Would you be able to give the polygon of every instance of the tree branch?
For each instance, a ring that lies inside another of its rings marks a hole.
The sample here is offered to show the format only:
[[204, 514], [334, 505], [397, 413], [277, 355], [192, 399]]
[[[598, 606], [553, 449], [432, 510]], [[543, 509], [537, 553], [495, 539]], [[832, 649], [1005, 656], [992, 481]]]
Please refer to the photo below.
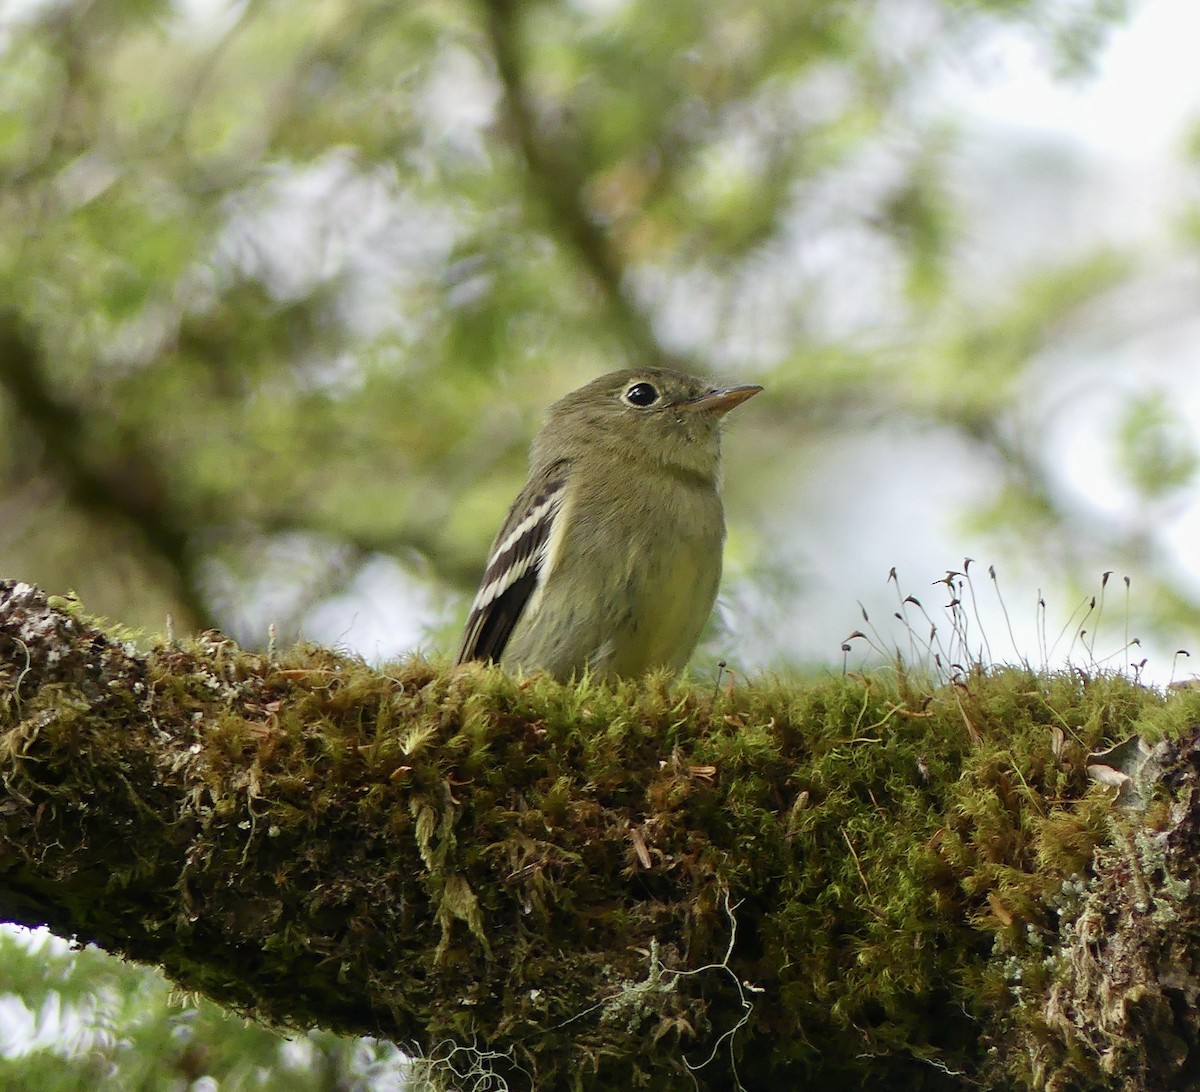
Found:
[[[808, 1082], [894, 1088], [1063, 1087], [1185, 1088], [1199, 1044], [1200, 900], [1194, 874], [1200, 855], [1196, 695], [1166, 698], [1124, 679], [979, 670], [932, 689], [908, 677], [834, 679], [805, 689], [762, 681], [736, 688], [687, 690], [659, 677], [615, 688], [508, 677], [494, 668], [446, 672], [414, 658], [383, 674], [321, 648], [251, 656], [216, 634], [139, 652], [28, 585], [0, 581], [0, 918], [51, 929], [164, 968], [180, 984], [263, 1020], [384, 1036], [433, 1058], [473, 1049], [515, 1087], [765, 1088]], [[1097, 755], [1097, 744], [1140, 727], [1173, 736], [1158, 746]], [[1087, 764], [1135, 787], [1125, 808], [1084, 773]]]
[[114, 520], [133, 531], [145, 549], [170, 574], [172, 592], [187, 615], [184, 624], [201, 628], [214, 624], [199, 588], [197, 559], [190, 535], [168, 502], [166, 485], [160, 479], [155, 458], [129, 433], [122, 434], [120, 447], [108, 458], [99, 457], [91, 445], [90, 430], [84, 414], [52, 390], [45, 374], [42, 352], [33, 333], [14, 312], [0, 309], [0, 386], [12, 400], [20, 421], [36, 435], [44, 450], [46, 463], [73, 503], [92, 516]]
[[623, 282], [624, 268], [608, 237], [595, 220], [584, 199], [584, 180], [570, 154], [540, 131], [525, 81], [519, 41], [519, 0], [483, 0], [486, 30], [510, 128], [526, 169], [530, 187], [554, 225], [600, 289], [614, 325], [622, 337], [632, 359], [643, 364], [660, 366], [668, 362], [645, 314], [629, 294]]

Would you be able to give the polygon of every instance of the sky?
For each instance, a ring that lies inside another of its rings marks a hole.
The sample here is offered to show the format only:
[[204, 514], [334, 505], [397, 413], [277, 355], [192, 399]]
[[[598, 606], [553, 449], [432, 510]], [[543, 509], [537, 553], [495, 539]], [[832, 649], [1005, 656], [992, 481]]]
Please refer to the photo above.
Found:
[[[1200, 593], [1200, 506], [1194, 493], [1162, 512], [1141, 513], [1101, 437], [1113, 435], [1109, 421], [1134, 395], [1159, 389], [1186, 423], [1193, 437], [1200, 437], [1200, 307], [1200, 287], [1190, 248], [1180, 248], [1171, 228], [1185, 201], [1196, 199], [1199, 175], [1181, 156], [1192, 129], [1200, 124], [1200, 70], [1196, 62], [1196, 43], [1200, 41], [1200, 5], [1191, 0], [1146, 0], [1134, 4], [1130, 23], [1116, 32], [1099, 58], [1095, 76], [1074, 81], [1054, 81], [1026, 41], [1015, 37], [1004, 43], [998, 59], [999, 79], [962, 82], [958, 90], [966, 117], [979, 127], [983, 142], [1002, 136], [1015, 137], [1026, 145], [1076, 153], [1082, 171], [1054, 225], [1066, 236], [1122, 243], [1137, 241], [1157, 263], [1133, 290], [1155, 299], [1158, 321], [1106, 342], [1085, 344], [1082, 349], [1103, 366], [1106, 383], [1078, 383], [1061, 398], [1049, 443], [1057, 479], [1089, 510], [1106, 519], [1131, 525], [1150, 517], [1164, 548], [1162, 563], [1173, 567]], [[1048, 240], [1044, 234], [1025, 243], [1044, 252]], [[1059, 368], [1069, 384], [1069, 366]]]
[[1095, 75], [1064, 82], [1053, 77], [1027, 38], [1014, 35], [998, 42], [993, 49], [998, 79], [963, 80], [958, 89], [966, 112], [982, 121], [1023, 131], [1027, 135], [1041, 134], [1054, 142], [1079, 144], [1112, 167], [1132, 166], [1137, 174], [1160, 165], [1177, 150], [1180, 133], [1200, 102], [1200, 79], [1196, 64], [1196, 45], [1200, 38], [1200, 6], [1190, 0], [1134, 0], [1132, 19], [1114, 33], [1100, 57]]
[[[1192, 0], [1144, 0], [1099, 55], [1092, 75], [1056, 80], [1026, 35], [1001, 36], [969, 64], [950, 69], [930, 94], [926, 109], [956, 117], [964, 135], [956, 182], [970, 210], [970, 246], [980, 264], [1015, 271], [1106, 244], [1136, 244], [1150, 257], [1143, 276], [1033, 365], [1023, 397], [1046, 406], [1045, 458], [1052, 484], [1084, 518], [1134, 533], [1147, 526], [1156, 545], [1150, 565], [1170, 568], [1200, 596], [1200, 508], [1194, 488], [1160, 509], [1145, 510], [1120, 471], [1111, 441], [1117, 420], [1133, 398], [1158, 391], [1196, 439], [1200, 435], [1200, 282], [1191, 247], [1175, 240], [1170, 227], [1200, 179], [1181, 156], [1191, 126], [1200, 124], [1200, 77], [1195, 48], [1200, 39], [1200, 4]], [[1168, 646], [1145, 645], [1125, 654], [1124, 595], [1120, 562], [1077, 575], [1082, 593], [1066, 593], [1048, 576], [965, 527], [960, 515], [999, 481], [994, 469], [943, 436], [855, 438], [826, 456], [839, 466], [838, 480], [860, 483], [852, 497], [833, 481], [827, 494], [806, 497], [805, 519], [838, 528], [839, 546], [806, 558], [805, 616], [794, 639], [804, 656], [829, 661], [839, 635], [863, 626], [856, 599], [901, 650], [907, 638], [887, 630], [898, 599], [886, 575], [896, 566], [904, 593], [920, 597], [944, 631], [948, 620], [934, 609], [948, 598], [934, 583], [972, 556], [981, 620], [997, 659], [1045, 658], [1050, 668], [1092, 657], [1060, 629], [1087, 597], [1101, 591], [1102, 571], [1112, 567], [1105, 619], [1094, 645], [1094, 659], [1117, 669], [1148, 656], [1142, 678], [1161, 685], [1192, 673], [1174, 649], [1187, 648], [1200, 669], [1200, 650], [1189, 632]], [[1012, 169], [1015, 157], [1042, 158], [1051, 168], [1039, 173]], [[1124, 299], [1131, 313], [1154, 318], [1137, 327], [1121, 323]], [[997, 566], [1003, 607], [986, 571]], [[921, 508], [920, 495], [936, 483], [934, 503]]]

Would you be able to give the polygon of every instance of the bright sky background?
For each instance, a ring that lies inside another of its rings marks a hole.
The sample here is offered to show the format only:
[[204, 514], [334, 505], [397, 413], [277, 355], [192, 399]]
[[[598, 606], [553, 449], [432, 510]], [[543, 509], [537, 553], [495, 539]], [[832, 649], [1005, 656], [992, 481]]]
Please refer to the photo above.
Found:
[[[1162, 323], [1088, 351], [1093, 359], [1107, 358], [1109, 384], [1071, 392], [1051, 439], [1056, 467], [1062, 481], [1092, 510], [1112, 519], [1134, 521], [1140, 516], [1099, 438], [1112, 433], [1104, 420], [1120, 410], [1121, 400], [1150, 387], [1164, 390], [1200, 441], [1200, 305], [1200, 291], [1193, 251], [1180, 249], [1171, 233], [1174, 218], [1188, 198], [1195, 200], [1200, 175], [1181, 156], [1191, 129], [1200, 124], [1199, 4], [1194, 0], [1135, 0], [1129, 25], [1114, 33], [1091, 78], [1055, 82], [1027, 41], [1014, 37], [997, 47], [997, 78], [961, 82], [952, 92], [961, 98], [965, 114], [983, 126], [982, 141], [993, 135], [1076, 154], [1084, 174], [1075, 181], [1058, 225], [1067, 239], [1085, 233], [1094, 240], [1148, 244], [1157, 265], [1140, 289], [1154, 294]], [[1195, 589], [1200, 589], [1200, 502], [1193, 492], [1186, 505], [1156, 515], [1167, 549], [1163, 563], [1173, 565]], [[1185, 634], [1178, 644], [1191, 650], [1194, 663], [1175, 670], [1175, 678], [1200, 668], [1195, 634]], [[1161, 655], [1149, 665], [1149, 677], [1161, 681], [1172, 673], [1172, 663]], [[1043, 253], [1057, 241], [1050, 233], [1024, 242]]]
[[1191, 0], [1134, 0], [1132, 18], [1124, 28], [1117, 30], [1099, 60], [1096, 75], [1073, 83], [1053, 79], [1026, 39], [1014, 36], [997, 49], [997, 68], [1004, 78], [961, 86], [962, 101], [968, 112], [995, 124], [1013, 126], [1030, 135], [1040, 133], [1057, 142], [1080, 144], [1113, 166], [1146, 167], [1175, 154], [1181, 131], [1200, 103], [1200, 70], [1197, 66], [1197, 45], [1200, 41], [1200, 5]]
[[[1152, 522], [1165, 549], [1151, 564], [1169, 567], [1200, 591], [1200, 504], [1194, 492], [1168, 510], [1145, 512], [1116, 468], [1111, 445], [1114, 421], [1133, 396], [1160, 389], [1200, 442], [1200, 278], [1191, 244], [1181, 248], [1171, 234], [1173, 217], [1196, 192], [1200, 176], [1181, 156], [1190, 127], [1200, 122], [1200, 4], [1193, 0], [1144, 0], [1098, 58], [1092, 76], [1056, 81], [1028, 38], [1015, 33], [995, 40], [971, 66], [952, 70], [930, 98], [929, 110], [942, 117], [951, 103], [964, 135], [956, 182], [968, 196], [974, 264], [1016, 271], [1104, 244], [1138, 244], [1150, 258], [1137, 286], [1137, 312], [1152, 318], [1131, 331], [1120, 324], [1121, 299], [1068, 338], [1074, 345], [1033, 365], [1025, 397], [1053, 408], [1044, 415], [1051, 477], [1078, 510], [1125, 528]], [[800, 645], [806, 654], [828, 660], [840, 633], [817, 619], [840, 618], [842, 636], [863, 624], [853, 600], [862, 600], [887, 641], [905, 646], [905, 638], [889, 622], [898, 598], [884, 578], [895, 564], [905, 593], [917, 595], [946, 632], [937, 610], [947, 593], [931, 584], [971, 555], [984, 625], [998, 661], [1018, 658], [986, 572], [995, 563], [1020, 655], [1037, 662], [1038, 650], [1052, 645], [1080, 599], [1055, 587], [1057, 578], [1001, 554], [990, 540], [968, 534], [955, 516], [994, 485], [994, 473], [967, 452], [948, 448], [944, 437], [853, 439], [827, 457], [839, 467], [838, 481], [804, 510], [806, 520], [839, 528], [827, 554], [808, 558]], [[1188, 632], [1166, 647], [1147, 646], [1122, 655], [1125, 590], [1118, 561], [1076, 578], [1099, 594], [1102, 569], [1114, 569], [1094, 656], [1115, 669], [1148, 655], [1144, 679], [1162, 684], [1200, 670], [1200, 639]], [[1051, 668], [1088, 659], [1068, 634], [1046, 660]], [[1041, 159], [1061, 169], [1018, 173], [1016, 159]], [[1048, 601], [1045, 624], [1038, 619], [1038, 593]], [[846, 481], [862, 486], [857, 496], [846, 497]], [[1193, 658], [1174, 659], [1175, 648], [1188, 648]]]

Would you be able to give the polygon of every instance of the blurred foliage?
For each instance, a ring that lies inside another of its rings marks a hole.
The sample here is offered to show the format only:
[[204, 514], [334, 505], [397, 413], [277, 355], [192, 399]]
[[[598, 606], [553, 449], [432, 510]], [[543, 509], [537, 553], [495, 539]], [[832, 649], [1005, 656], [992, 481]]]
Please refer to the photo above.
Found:
[[1186, 426], [1162, 393], [1144, 394], [1130, 403], [1120, 425], [1119, 440], [1124, 469], [1133, 486], [1148, 500], [1161, 499], [1194, 483], [1200, 462], [1195, 441]]
[[[954, 261], [965, 227], [945, 175], [957, 142], [953, 128], [911, 106], [930, 78], [1000, 32], [1026, 34], [1054, 67], [1078, 71], [1122, 8], [1111, 0], [931, 0], [683, 3], [425, 0], [415, 3], [9, 2], [0, 6], [0, 347], [0, 551], [5, 571], [58, 590], [76, 588], [93, 608], [145, 627], [218, 625], [255, 644], [274, 620], [285, 638], [383, 557], [439, 597], [470, 589], [484, 548], [523, 472], [524, 449], [542, 406], [574, 384], [629, 361], [673, 359], [698, 371], [747, 373], [768, 383], [775, 406], [757, 454], [809, 435], [858, 427], [864, 406], [931, 421], [1014, 456], [998, 425], [1029, 360], [1071, 308], [1112, 284], [1093, 262], [1034, 274], [991, 311], [964, 297]], [[732, 476], [731, 508], [754, 488]]]
[[403, 1059], [393, 1047], [370, 1039], [348, 1040], [323, 1032], [287, 1037], [223, 1011], [208, 1000], [182, 997], [158, 972], [119, 960], [93, 947], [74, 950], [47, 933], [3, 930], [0, 938], [0, 1085], [11, 1092], [74, 1092], [187, 1089], [207, 1086], [235, 1092], [335, 1092], [353, 1089], [401, 1089], [404, 1073]]
[[[976, 525], [1079, 564], [1145, 557], [1145, 531], [1090, 521], [1080, 536], [1078, 504], [1055, 485], [1043, 446], [1048, 410], [1029, 394], [1037, 371], [1134, 273], [1131, 256], [1099, 247], [1009, 277], [972, 266], [973, 213], [954, 180], [961, 136], [950, 112], [927, 109], [939, 73], [962, 66], [999, 33], [1030, 40], [1051, 70], [1083, 73], [1124, 5], [1118, 0], [712, 0], [329, 0], [325, 1], [0, 0], [0, 571], [60, 591], [76, 588], [92, 609], [149, 629], [217, 625], [256, 645], [274, 620], [284, 639], [385, 562], [408, 583], [389, 610], [402, 613], [416, 594], [448, 614], [474, 584], [485, 547], [523, 476], [525, 448], [543, 406], [575, 384], [631, 361], [664, 362], [767, 384], [729, 475], [731, 597], [750, 604], [755, 572], [771, 577], [766, 599], [795, 612], [801, 537], [833, 539], [830, 528], [802, 526], [807, 484], [837, 473], [820, 451], [836, 437], [905, 427], [944, 433], [980, 452], [999, 477], [979, 496]], [[1157, 501], [1194, 481], [1195, 454], [1162, 400], [1134, 403], [1111, 442], [1138, 498]], [[1177, 625], [1200, 622], [1194, 588], [1151, 576], [1151, 611]]]

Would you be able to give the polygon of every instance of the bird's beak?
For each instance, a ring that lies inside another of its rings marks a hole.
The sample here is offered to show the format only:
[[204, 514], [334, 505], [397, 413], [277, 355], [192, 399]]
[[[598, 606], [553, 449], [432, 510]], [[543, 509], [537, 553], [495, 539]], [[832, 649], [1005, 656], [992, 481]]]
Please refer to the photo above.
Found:
[[741, 385], [714, 389], [685, 404], [688, 409], [708, 411], [721, 416], [763, 390], [761, 385]]

